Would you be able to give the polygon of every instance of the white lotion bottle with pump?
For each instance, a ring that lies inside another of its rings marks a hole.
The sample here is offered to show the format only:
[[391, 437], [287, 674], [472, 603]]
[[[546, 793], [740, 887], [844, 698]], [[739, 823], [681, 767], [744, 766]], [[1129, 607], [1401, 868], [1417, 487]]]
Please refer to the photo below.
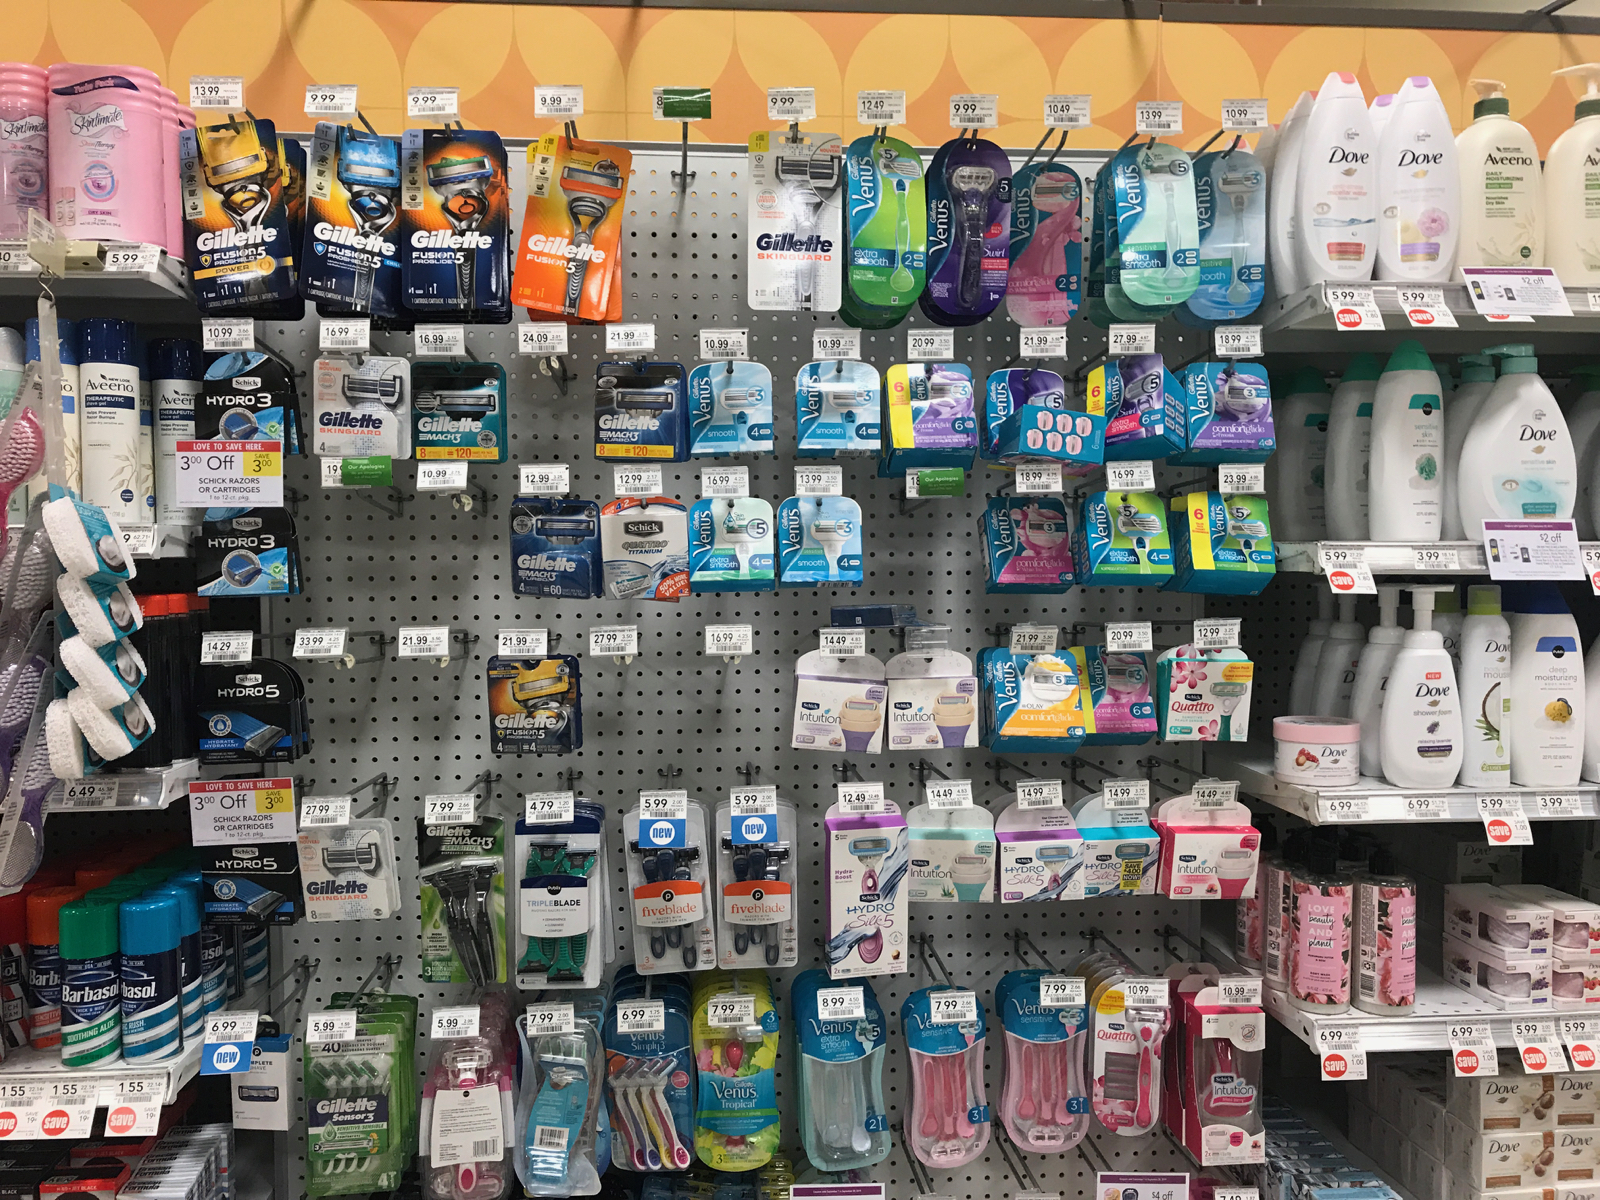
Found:
[[1441, 463], [1445, 420], [1437, 372], [1421, 345], [1413, 340], [1402, 341], [1391, 354], [1375, 389], [1371, 435], [1371, 465], [1369, 491], [1369, 527], [1371, 540], [1393, 542], [1435, 542], [1441, 537], [1442, 490]]
[[[1583, 781], [1600, 782], [1600, 719], [1586, 720], [1583, 764], [1581, 773]], [[1589, 647], [1586, 670], [1586, 713], [1600, 714], [1600, 636]]]
[[1551, 392], [1539, 375], [1531, 344], [1510, 344], [1488, 348], [1484, 353], [1501, 358], [1500, 374], [1467, 434], [1461, 453], [1458, 482], [1458, 500], [1461, 522], [1468, 538], [1479, 539], [1485, 519], [1565, 519], [1571, 517], [1578, 486], [1578, 472], [1565, 419]]
[[1458, 776], [1463, 755], [1461, 709], [1452, 659], [1444, 648], [1442, 636], [1431, 627], [1434, 593], [1452, 589], [1450, 585], [1417, 585], [1411, 588], [1414, 626], [1406, 635], [1391, 669], [1380, 720], [1381, 762], [1385, 779], [1398, 788], [1442, 788], [1450, 786]]
[[1521, 787], [1573, 787], [1580, 781], [1585, 743], [1587, 684], [1577, 625], [1554, 583], [1524, 583], [1507, 586], [1504, 593], [1511, 638], [1510, 717], [1511, 784]]
[[1554, 75], [1581, 80], [1585, 95], [1576, 103], [1574, 123], [1553, 142], [1544, 162], [1546, 256], [1565, 286], [1600, 286], [1600, 63], [1586, 63], [1554, 71]]
[[1414, 283], [1445, 282], [1453, 276], [1460, 225], [1460, 178], [1456, 147], [1448, 113], [1430, 78], [1416, 75], [1405, 80], [1392, 105], [1378, 143], [1378, 192], [1379, 236], [1377, 252], [1377, 278]]
[[1352, 696], [1350, 715], [1360, 724], [1360, 770], [1362, 775], [1381, 777], [1381, 712], [1389, 674], [1402, 646], [1406, 631], [1398, 625], [1398, 611], [1401, 588], [1396, 585], [1378, 585], [1379, 624], [1369, 630], [1366, 645], [1361, 649]]
[[1289, 701], [1289, 715], [1306, 716], [1316, 715], [1314, 708], [1315, 687], [1320, 657], [1331, 628], [1334, 609], [1332, 593], [1324, 589], [1319, 592], [1319, 616], [1309, 621], [1307, 634], [1298, 650], [1291, 678]]
[[1594, 520], [1600, 491], [1594, 487], [1596, 466], [1600, 466], [1600, 364], [1582, 364], [1572, 369], [1571, 391], [1564, 407], [1564, 414], [1573, 448], [1573, 457], [1578, 469], [1578, 494], [1575, 500], [1574, 515], [1580, 540], [1595, 540], [1598, 526]]
[[1327, 76], [1308, 115], [1300, 157], [1299, 190], [1296, 207], [1295, 245], [1302, 279], [1306, 284], [1322, 281], [1357, 281], [1371, 279], [1377, 251], [1377, 145], [1363, 92], [1353, 73], [1335, 71]]
[[1510, 103], [1504, 94], [1505, 84], [1497, 80], [1469, 79], [1480, 96], [1473, 108], [1474, 120], [1456, 139], [1461, 176], [1460, 190], [1462, 213], [1459, 261], [1462, 266], [1543, 266], [1545, 261], [1545, 204], [1538, 146], [1527, 129], [1510, 118]]
[[1325, 465], [1325, 501], [1327, 537], [1342, 541], [1367, 541], [1369, 536], [1369, 475], [1373, 402], [1380, 373], [1378, 361], [1372, 354], [1363, 352], [1352, 356], [1329, 404], [1328, 429]]
[[1266, 464], [1266, 481], [1274, 537], [1288, 541], [1317, 541], [1326, 539], [1325, 464], [1329, 416], [1329, 390], [1321, 374], [1315, 368], [1303, 367], [1296, 371], [1287, 396], [1272, 404], [1277, 448]]
[[1461, 661], [1460, 682], [1465, 746], [1458, 783], [1464, 787], [1491, 788], [1505, 785], [1510, 781], [1510, 715], [1511, 639], [1510, 628], [1501, 610], [1501, 588], [1493, 585], [1475, 585], [1468, 588], [1468, 609], [1461, 635]]
[[1461, 365], [1461, 384], [1452, 395], [1445, 415], [1445, 446], [1442, 464], [1444, 483], [1442, 497], [1442, 519], [1443, 541], [1465, 541], [1467, 536], [1461, 522], [1459, 502], [1459, 475], [1461, 451], [1471, 426], [1492, 390], [1496, 376], [1492, 358], [1485, 355], [1463, 355], [1458, 360]]
[[1351, 702], [1358, 664], [1366, 641], [1366, 628], [1355, 619], [1356, 599], [1352, 594], [1338, 597], [1339, 619], [1333, 622], [1319, 657], [1313, 703], [1313, 714], [1327, 717], [1346, 718], [1351, 717]]
[[1281, 122], [1276, 140], [1268, 194], [1269, 235], [1268, 244], [1273, 293], [1281, 297], [1297, 293], [1307, 282], [1300, 270], [1296, 249], [1298, 200], [1301, 150], [1307, 121], [1314, 99], [1313, 92], [1302, 93]]

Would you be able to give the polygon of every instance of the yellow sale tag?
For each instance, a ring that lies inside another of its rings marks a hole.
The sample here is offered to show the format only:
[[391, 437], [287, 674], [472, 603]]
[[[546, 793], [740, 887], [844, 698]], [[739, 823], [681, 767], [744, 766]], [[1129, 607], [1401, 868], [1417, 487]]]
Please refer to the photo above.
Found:
[[292, 788], [272, 788], [255, 791], [255, 812], [263, 814], [294, 812], [294, 800]]
[[1125, 859], [1122, 864], [1119, 886], [1121, 890], [1128, 891], [1136, 890], [1140, 886], [1143, 876], [1143, 859]]
[[244, 454], [242, 464], [244, 476], [280, 476], [282, 472], [281, 463], [281, 453], [274, 451], [254, 451]]

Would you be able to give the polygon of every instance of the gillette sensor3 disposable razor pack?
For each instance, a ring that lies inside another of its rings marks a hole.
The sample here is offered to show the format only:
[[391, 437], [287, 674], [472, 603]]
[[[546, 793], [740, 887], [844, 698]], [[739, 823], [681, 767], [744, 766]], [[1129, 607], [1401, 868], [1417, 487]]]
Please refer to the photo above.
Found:
[[401, 235], [402, 300], [421, 317], [468, 316], [476, 323], [503, 323], [510, 320], [509, 197], [506, 154], [499, 135], [491, 131], [452, 129], [407, 130], [402, 138]]
[[491, 749], [494, 754], [562, 754], [582, 748], [582, 719], [579, 660], [575, 656], [555, 655], [540, 657], [491, 657], [487, 665], [488, 707], [491, 729]]
[[1023, 166], [1013, 176], [1010, 234], [1010, 259], [1006, 295], [1007, 314], [1023, 327], [1060, 325], [1071, 319], [1081, 303], [1083, 276], [1083, 183], [1076, 171], [1062, 163], [1050, 161]]
[[397, 139], [376, 136], [351, 126], [319, 121], [314, 133], [306, 189], [307, 219], [300, 263], [300, 293], [327, 314], [364, 313], [383, 318], [401, 317], [400, 145]]
[[1224, 495], [1214, 491], [1199, 491], [1171, 498], [1171, 526], [1173, 537], [1174, 575], [1164, 586], [1169, 590], [1215, 594], [1258, 595], [1275, 575], [1276, 562], [1266, 498], [1259, 495]]
[[411, 394], [414, 452], [418, 461], [459, 460], [489, 463], [505, 463], [507, 440], [506, 370], [497, 363], [472, 361], [418, 361], [411, 365]]
[[1203, 327], [1243, 320], [1256, 310], [1264, 295], [1267, 217], [1267, 179], [1263, 163], [1247, 149], [1233, 148], [1197, 155], [1193, 164], [1198, 236], [1199, 280], [1195, 290], [1174, 313], [1182, 322]]
[[1122, 583], [1162, 585], [1173, 575], [1173, 557], [1163, 502], [1158, 493], [1152, 492], [1097, 492], [1084, 497], [1078, 526], [1073, 535], [1074, 564], [1080, 586], [1104, 586]]
[[888, 694], [883, 663], [871, 654], [845, 658], [826, 656], [819, 650], [803, 654], [795, 665], [795, 701], [791, 748], [830, 752], [878, 754], [882, 749]]
[[842, 141], [837, 135], [813, 132], [798, 133], [757, 131], [748, 138], [748, 221], [747, 296], [751, 309], [763, 310], [835, 312], [840, 308], [842, 273], [840, 268], [845, 167]]
[[646, 599], [675, 602], [689, 591], [689, 539], [688, 516], [685, 506], [671, 498], [658, 496], [649, 498], [625, 497], [608, 502], [599, 510], [605, 595], [618, 599]]
[[234, 311], [296, 298], [295, 255], [286, 209], [275, 127], [272, 122], [231, 114], [226, 122], [179, 131], [185, 257], [197, 306], [205, 313]]
[[511, 512], [512, 583], [515, 594], [581, 599], [598, 598], [604, 594], [603, 585], [599, 505], [593, 501], [544, 497], [516, 497]]
[[889, 750], [910, 751], [978, 746], [978, 682], [969, 659], [955, 650], [943, 649], [929, 652], [901, 653], [890, 660], [885, 669], [889, 701], [887, 743]]
[[993, 312], [1005, 295], [1009, 263], [1011, 184], [1010, 160], [1002, 149], [986, 139], [963, 137], [944, 143], [935, 153], [927, 171], [928, 231], [927, 285], [918, 300], [923, 313], [936, 324], [963, 327], [977, 323]]
[[982, 682], [981, 742], [995, 751], [1025, 753], [1030, 752], [1071, 753], [1083, 744], [1086, 732], [1085, 692], [1077, 666], [1071, 655], [1013, 653], [1007, 647], [990, 647], [979, 652], [979, 671]]
[[1074, 584], [1071, 529], [1064, 499], [1058, 496], [1020, 496], [1011, 494], [989, 497], [982, 523], [986, 554], [986, 591], [990, 593], [1064, 593]]
[[467, 824], [430, 826], [420, 817], [417, 822], [422, 980], [431, 983], [470, 983], [477, 987], [507, 982], [505, 851], [505, 821], [499, 817], [485, 816]]
[[633, 362], [601, 362], [596, 370], [594, 457], [605, 461], [634, 461], [681, 462], [689, 458], [689, 411], [686, 376], [681, 363], [640, 360]]
[[699, 365], [690, 372], [688, 383], [690, 427], [690, 454], [696, 457], [743, 453], [772, 453], [774, 448], [772, 378], [769, 368], [756, 362], [730, 361]]
[[1104, 461], [1160, 459], [1185, 449], [1187, 414], [1184, 392], [1158, 354], [1123, 356], [1093, 368], [1087, 381], [1086, 410], [1106, 418]]
[[309, 728], [303, 681], [293, 667], [277, 660], [258, 658], [242, 664], [209, 664], [200, 666], [197, 687], [197, 704], [201, 725], [198, 750], [201, 763], [258, 763], [291, 761], [310, 751]]
[[369, 355], [360, 357], [330, 356], [319, 358], [314, 367], [314, 418], [313, 453], [325, 457], [410, 459], [412, 452], [412, 426], [410, 410], [411, 365], [406, 358]]
[[780, 580], [784, 585], [801, 586], [838, 582], [859, 584], [863, 578], [862, 524], [860, 507], [852, 498], [841, 496], [789, 497], [780, 504], [777, 517]]
[[1200, 362], [1185, 366], [1181, 383], [1187, 411], [1187, 450], [1168, 456], [1169, 463], [1184, 465], [1266, 462], [1276, 447], [1269, 382], [1265, 368], [1258, 364], [1234, 362]]
[[347, 825], [304, 828], [298, 834], [299, 861], [308, 921], [383, 920], [398, 913], [401, 903], [390, 822], [382, 818], [352, 819]]
[[844, 360], [805, 363], [796, 375], [797, 454], [801, 457], [832, 457], [835, 453], [876, 454], [880, 448], [881, 378], [876, 368], [868, 363]]
[[850, 322], [864, 328], [886, 328], [900, 323], [923, 289], [926, 280], [927, 210], [921, 155], [907, 142], [887, 137], [865, 136], [852, 141], [846, 154], [847, 192], [846, 210], [848, 246], [841, 306]]
[[971, 369], [960, 363], [913, 363], [892, 365], [884, 376], [883, 414], [887, 435], [880, 447], [879, 476], [901, 477], [910, 469], [926, 467], [956, 467], [970, 471], [979, 439]]
[[725, 591], [767, 591], [776, 588], [776, 534], [772, 506], [765, 500], [752, 497], [700, 499], [689, 509], [689, 552], [690, 590], [695, 593]]
[[621, 319], [621, 267], [619, 251], [627, 187], [631, 171], [631, 153], [620, 147], [548, 134], [527, 148], [528, 195], [512, 287], [512, 303], [534, 312], [592, 321], [613, 321]]
[[295, 521], [287, 509], [257, 508], [253, 509], [207, 509], [194, 547], [196, 584], [199, 595], [215, 597], [299, 594], [301, 590], [301, 569]]

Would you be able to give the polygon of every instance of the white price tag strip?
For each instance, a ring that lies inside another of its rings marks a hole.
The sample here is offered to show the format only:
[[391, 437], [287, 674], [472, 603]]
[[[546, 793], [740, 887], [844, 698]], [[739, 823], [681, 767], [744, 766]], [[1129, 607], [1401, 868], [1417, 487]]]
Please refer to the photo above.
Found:
[[1514, 1019], [1512, 1023], [1513, 1040], [1521, 1062], [1529, 1074], [1557, 1073], [1568, 1071], [1567, 1057], [1558, 1040], [1555, 1017], [1550, 1017]]
[[1270, 127], [1268, 101], [1264, 98], [1249, 98], [1245, 99], [1226, 99], [1222, 101], [1221, 112], [1222, 127], [1228, 132], [1262, 132]]
[[1218, 466], [1219, 491], [1225, 495], [1265, 495], [1265, 464], [1231, 464]]
[[814, 359], [825, 361], [844, 360], [858, 360], [861, 356], [861, 330], [852, 328], [835, 327], [814, 329], [812, 335], [812, 355]]
[[820, 988], [816, 993], [817, 1016], [819, 1020], [848, 1021], [865, 1020], [866, 1014], [863, 987], [858, 985]]
[[518, 353], [537, 356], [565, 354], [569, 352], [568, 327], [562, 323], [547, 322], [543, 323], [521, 323], [517, 326], [518, 338]]
[[524, 798], [524, 819], [526, 824], [533, 825], [566, 824], [573, 822], [575, 811], [575, 793], [569, 791], [525, 793]]
[[1117, 491], [1152, 491], [1155, 486], [1154, 463], [1150, 460], [1129, 460], [1106, 463], [1105, 467], [1108, 490]]
[[1103, 784], [1101, 793], [1103, 806], [1108, 810], [1133, 809], [1148, 809], [1151, 801], [1151, 790], [1149, 781], [1142, 779], [1109, 779]]
[[1153, 623], [1148, 621], [1108, 622], [1104, 627], [1107, 649], [1112, 652], [1128, 653], [1153, 650]]
[[242, 77], [197, 75], [190, 77], [188, 108], [206, 110], [244, 110], [244, 81]]
[[1242, 618], [1199, 618], [1193, 622], [1193, 640], [1195, 645], [1202, 649], [1239, 648], [1242, 623]]
[[1324, 1081], [1358, 1081], [1367, 1078], [1366, 1052], [1362, 1045], [1360, 1025], [1352, 1024], [1318, 1025], [1315, 1049], [1320, 1059], [1320, 1078]]
[[1600, 596], [1600, 543], [1582, 543], [1581, 548], [1581, 554], [1584, 571], [1591, 585], [1591, 590], [1594, 595]]
[[1328, 581], [1331, 590], [1336, 594], [1376, 594], [1376, 584], [1366, 558], [1365, 546], [1357, 544], [1318, 543], [1318, 561]]
[[414, 353], [420, 357], [461, 357], [465, 355], [465, 326], [456, 324], [446, 325], [417, 325], [414, 330]]
[[1181, 101], [1138, 101], [1136, 107], [1136, 130], [1139, 135], [1153, 135], [1157, 136], [1181, 134], [1183, 130], [1182, 112], [1183, 106]]
[[407, 115], [411, 117], [447, 121], [456, 119], [459, 112], [459, 89], [452, 87], [412, 87], [407, 90]]
[[1384, 329], [1383, 317], [1377, 305], [1372, 287], [1363, 285], [1342, 285], [1324, 284], [1324, 298], [1333, 316], [1336, 328], [1345, 331], [1372, 331]]
[[417, 490], [449, 493], [464, 491], [468, 483], [468, 462], [461, 460], [425, 461], [417, 463]]
[[352, 799], [349, 795], [325, 797], [307, 797], [301, 802], [300, 829], [348, 826], [351, 817]]
[[1108, 331], [1108, 353], [1112, 356], [1155, 354], [1156, 328], [1154, 324], [1112, 324]]
[[1224, 976], [1219, 979], [1218, 987], [1220, 1000], [1225, 1005], [1237, 1007], [1261, 1007], [1263, 979], [1257, 976]]
[[712, 467], [708, 466], [701, 469], [701, 494], [703, 499], [748, 497], [750, 493], [750, 479], [749, 468], [745, 466]]
[[533, 496], [566, 496], [571, 490], [571, 467], [565, 464], [521, 464], [519, 468], [519, 494]]
[[1407, 795], [1406, 800], [1406, 815], [1408, 819], [1419, 820], [1440, 820], [1447, 819], [1449, 815], [1449, 797], [1443, 794], [1425, 794], [1423, 795]]
[[661, 1033], [664, 1029], [664, 1000], [631, 1000], [616, 1004], [616, 1023], [619, 1033]]
[[102, 268], [106, 273], [147, 273], [155, 270], [160, 262], [161, 248], [153, 243], [118, 243], [106, 243]]
[[1019, 357], [1028, 358], [1064, 358], [1066, 354], [1066, 330], [1064, 326], [1047, 326], [1045, 327], [1024, 327], [1019, 330]]
[[1064, 803], [1064, 785], [1061, 779], [1019, 779], [1015, 788], [1017, 807], [1021, 810], [1062, 807]]
[[204, 1042], [212, 1044], [240, 1041], [253, 1041], [258, 1028], [259, 1012], [244, 1010], [225, 1010], [209, 1014], [204, 1033]]
[[1018, 495], [1041, 494], [1061, 494], [1064, 490], [1062, 463], [1057, 462], [1034, 464], [1018, 464], [1015, 469], [1015, 488]]
[[1419, 572], [1453, 572], [1459, 570], [1459, 551], [1454, 547], [1439, 545], [1420, 545], [1413, 548], [1413, 561], [1414, 569]]
[[886, 808], [885, 790], [882, 781], [844, 783], [837, 785], [837, 794], [839, 806], [843, 812], [857, 815], [883, 812]]
[[547, 654], [549, 641], [548, 630], [544, 628], [502, 628], [497, 631], [497, 655], [503, 657], [541, 657]]
[[1397, 298], [1412, 328], [1458, 328], [1458, 322], [1446, 304], [1442, 287], [1399, 287], [1397, 291]]
[[1171, 997], [1169, 982], [1164, 978], [1126, 979], [1121, 985], [1126, 1007], [1133, 1008], [1159, 1008], [1170, 1007]]
[[957, 94], [950, 97], [949, 106], [949, 123], [952, 128], [968, 129], [993, 128], [999, 125], [998, 106], [999, 94]]
[[1369, 797], [1357, 796], [1344, 797], [1336, 795], [1325, 795], [1320, 802], [1322, 820], [1327, 822], [1364, 823], [1370, 819], [1370, 808]]
[[974, 803], [971, 780], [937, 780], [928, 782], [925, 786], [925, 798], [929, 808], [936, 811], [960, 809], [972, 807]]
[[810, 87], [780, 87], [767, 89], [768, 119], [772, 121], [799, 122], [814, 120], [816, 116], [815, 89]]
[[253, 350], [255, 346], [254, 319], [237, 317], [217, 318], [202, 318], [203, 349], [208, 352], [225, 352]]
[[638, 655], [639, 638], [637, 625], [591, 627], [589, 634], [589, 653], [594, 656], [631, 657]]
[[1059, 627], [1052, 625], [1022, 624], [1012, 626], [1009, 634], [1010, 652], [1014, 654], [1053, 654], [1057, 648], [1059, 636]]
[[1205, 779], [1195, 782], [1191, 792], [1191, 798], [1198, 809], [1220, 809], [1225, 808], [1237, 802], [1239, 786], [1238, 782], [1214, 779]]
[[535, 116], [549, 118], [570, 118], [584, 115], [584, 89], [582, 85], [536, 85], [534, 89]]
[[431, 1037], [449, 1039], [479, 1036], [480, 1027], [480, 1010], [477, 1004], [463, 1006], [439, 1008], [434, 1009], [431, 1030]]
[[977, 1021], [977, 998], [975, 993], [966, 989], [933, 990], [928, 996], [932, 1025], [942, 1025], [970, 1023]]
[[312, 1044], [322, 1044], [354, 1040], [357, 1034], [358, 1014], [354, 1009], [324, 1011], [309, 1014], [306, 1019], [305, 1042]]
[[706, 1002], [707, 1023], [714, 1028], [740, 1028], [755, 1024], [755, 996], [751, 994], [735, 993], [724, 993], [710, 997]]
[[526, 1020], [527, 1032], [530, 1036], [559, 1035], [573, 1032], [576, 1026], [574, 1005], [570, 1003], [537, 1003], [526, 1006]]
[[1533, 839], [1530, 826], [1520, 796], [1515, 794], [1498, 795], [1480, 793], [1477, 798], [1479, 814], [1483, 821], [1488, 842], [1492, 845], [1533, 845]]
[[1064, 129], [1085, 128], [1092, 123], [1091, 96], [1083, 94], [1052, 94], [1044, 97], [1043, 119], [1046, 126], [1053, 129]]
[[1583, 803], [1581, 794], [1574, 792], [1566, 793], [1539, 793], [1534, 798], [1534, 811], [1541, 819], [1559, 819], [1579, 817], [1583, 815]]
[[450, 626], [430, 626], [426, 627], [401, 627], [397, 633], [397, 658], [443, 659], [450, 655]]
[[663, 471], [660, 464], [643, 466], [615, 466], [613, 470], [614, 492], [617, 496], [649, 497], [661, 494], [663, 490]]
[[303, 112], [309, 116], [355, 116], [357, 111], [358, 95], [357, 84], [343, 85], [307, 85]]
[[774, 815], [778, 812], [777, 797], [777, 789], [775, 785], [762, 785], [753, 787], [729, 789], [730, 812], [733, 817], [766, 816]]
[[954, 329], [909, 329], [906, 335], [907, 357], [909, 361], [947, 361], [954, 358]]
[[819, 650], [824, 656], [837, 658], [860, 657], [866, 655], [866, 630], [859, 628], [829, 629], [819, 631]]
[[1263, 352], [1263, 328], [1259, 325], [1227, 325], [1217, 327], [1214, 331], [1214, 346], [1218, 358], [1252, 358], [1261, 356]]
[[656, 331], [653, 323], [614, 323], [606, 325], [605, 346], [607, 352], [618, 353], [654, 351], [656, 344]]
[[1494, 1042], [1488, 1021], [1452, 1021], [1446, 1030], [1455, 1077], [1498, 1076], [1498, 1061]]
[[1053, 1009], [1084, 1006], [1086, 1002], [1086, 981], [1083, 976], [1071, 975], [1047, 975], [1039, 978], [1040, 1001], [1041, 1007]]
[[700, 329], [699, 334], [700, 358], [707, 360], [741, 360], [749, 358], [749, 331], [742, 329]]
[[1566, 1048], [1574, 1071], [1591, 1071], [1600, 1069], [1600, 1016], [1558, 1016], [1557, 1021], [1559, 1034]]
[[202, 636], [200, 661], [202, 665], [215, 664], [235, 664], [247, 662], [251, 659], [255, 634], [250, 631], [205, 632]]
[[470, 825], [476, 821], [477, 793], [459, 793], [455, 794], [435, 794], [425, 796], [425, 823], [430, 826]]
[[823, 496], [843, 494], [842, 477], [842, 467], [835, 465], [826, 466], [796, 466], [794, 473], [795, 495], [800, 496]]
[[748, 624], [710, 625], [704, 629], [705, 653], [709, 656], [742, 657], [754, 654], [754, 635], [753, 626]]

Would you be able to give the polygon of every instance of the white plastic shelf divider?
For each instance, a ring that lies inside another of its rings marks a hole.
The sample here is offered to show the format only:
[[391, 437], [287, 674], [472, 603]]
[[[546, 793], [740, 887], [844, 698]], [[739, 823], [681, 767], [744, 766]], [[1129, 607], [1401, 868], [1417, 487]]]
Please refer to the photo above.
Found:
[[96, 1107], [104, 1107], [112, 1101], [119, 1079], [143, 1076], [164, 1076], [163, 1104], [173, 1103], [178, 1091], [199, 1073], [201, 1044], [197, 1040], [186, 1045], [178, 1055], [158, 1063], [150, 1063], [121, 1061], [92, 1069], [67, 1068], [62, 1064], [59, 1049], [36, 1049], [30, 1046], [12, 1051], [0, 1066], [0, 1082], [54, 1082], [66, 1079], [94, 1085], [98, 1090]]
[[[1320, 547], [1327, 545], [1347, 546], [1359, 544], [1364, 548], [1365, 561], [1373, 574], [1488, 575], [1488, 568], [1482, 543], [1469, 542], [1406, 543], [1293, 542], [1276, 541], [1274, 545], [1278, 556], [1277, 570], [1290, 572], [1322, 574]], [[1429, 549], [1455, 550], [1458, 564], [1453, 570], [1444, 570], [1434, 567], [1419, 571], [1416, 565], [1415, 552]]]
[[198, 759], [184, 759], [159, 770], [118, 772], [94, 776], [69, 783], [57, 783], [48, 794], [45, 807], [47, 813], [77, 812], [94, 810], [165, 809], [177, 800], [187, 795], [189, 782], [200, 778]]

